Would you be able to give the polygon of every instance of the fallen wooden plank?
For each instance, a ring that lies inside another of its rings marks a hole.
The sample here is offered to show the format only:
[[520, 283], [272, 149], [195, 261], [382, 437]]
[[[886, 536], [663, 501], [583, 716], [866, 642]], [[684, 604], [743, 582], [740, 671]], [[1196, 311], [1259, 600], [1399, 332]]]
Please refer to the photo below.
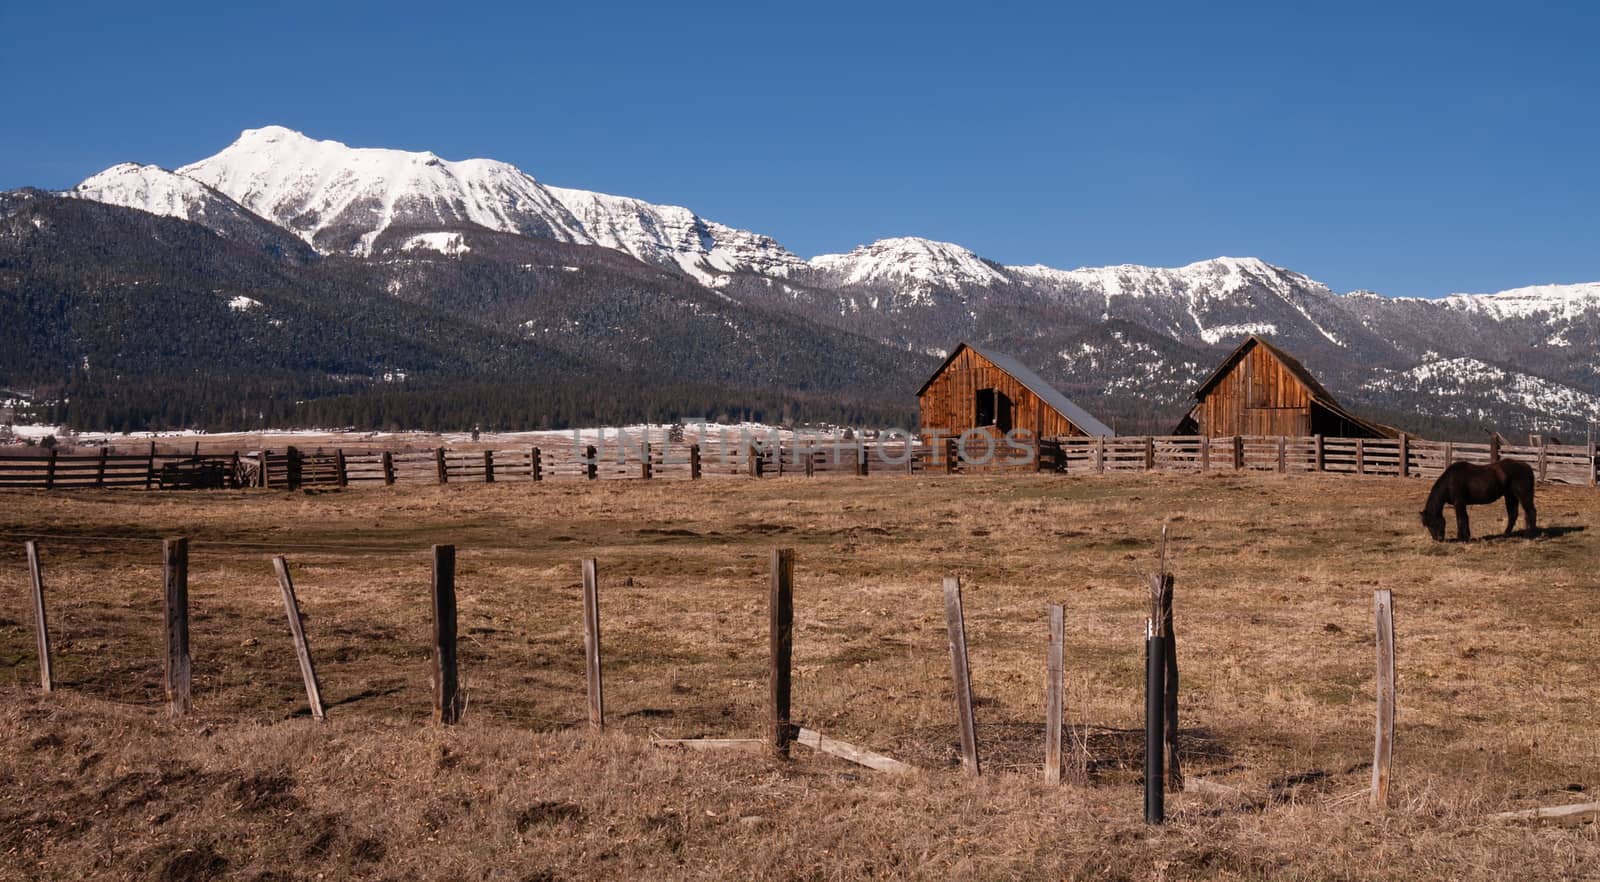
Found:
[[895, 774], [904, 774], [914, 771], [914, 767], [888, 757], [844, 742], [829, 738], [816, 731], [801, 727], [798, 731], [798, 743], [811, 748], [875, 770]]
[[766, 750], [769, 742], [764, 739], [745, 738], [725, 739], [652, 739], [651, 745], [655, 747], [678, 748], [701, 750], [732, 749], [759, 752]]
[[1543, 807], [1499, 813], [1491, 816], [1494, 820], [1517, 821], [1547, 821], [1563, 824], [1575, 825], [1590, 820], [1600, 820], [1600, 802], [1585, 803]]

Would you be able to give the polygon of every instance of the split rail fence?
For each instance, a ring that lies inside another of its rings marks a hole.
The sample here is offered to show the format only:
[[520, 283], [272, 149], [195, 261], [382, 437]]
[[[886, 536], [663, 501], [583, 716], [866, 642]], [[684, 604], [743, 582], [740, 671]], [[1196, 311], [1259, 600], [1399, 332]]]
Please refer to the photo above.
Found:
[[1527, 461], [1541, 481], [1596, 486], [1600, 465], [1595, 445], [1510, 445], [1496, 437], [1485, 443], [1432, 441], [1402, 436], [1396, 439], [1271, 436], [1121, 436], [1117, 437], [1059, 437], [1025, 447], [965, 445], [949, 437], [936, 444], [878, 440], [788, 439], [766, 443], [609, 441], [599, 445], [564, 443], [518, 448], [468, 450], [302, 450], [294, 447], [230, 454], [173, 453], [113, 454], [108, 448], [88, 455], [57, 452], [20, 456], [0, 456], [0, 487], [54, 490], [92, 488], [167, 489], [260, 487], [282, 489], [360, 485], [483, 483], [530, 481], [679, 480], [738, 478], [911, 475], [1033, 472], [1076, 475], [1142, 471], [1182, 472], [1253, 471], [1431, 478], [1455, 461], [1486, 463], [1499, 458]]

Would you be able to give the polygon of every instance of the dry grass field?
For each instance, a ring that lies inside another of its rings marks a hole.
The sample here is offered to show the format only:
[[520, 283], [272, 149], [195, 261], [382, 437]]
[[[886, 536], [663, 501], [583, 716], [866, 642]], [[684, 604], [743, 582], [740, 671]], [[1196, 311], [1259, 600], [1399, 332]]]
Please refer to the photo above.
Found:
[[[1061, 478], [1052, 476], [414, 486], [323, 492], [0, 494], [0, 879], [216, 879], [569, 880], [592, 879], [1600, 879], [1600, 835], [1595, 824], [1564, 828], [1496, 822], [1492, 812], [1600, 798], [1596, 614], [1600, 609], [1600, 494], [1585, 488], [1539, 487], [1544, 537], [1433, 544], [1415, 519], [1427, 486], [1418, 480], [1219, 474]], [[795, 721], [917, 765], [915, 775], [892, 778], [796, 747], [793, 758], [652, 748], [650, 737], [756, 737], [764, 731], [768, 556], [774, 547], [796, 548]], [[1142, 825], [1139, 769], [1145, 584], [1162, 522], [1172, 525], [1185, 772], [1217, 785], [1170, 795], [1167, 827]], [[464, 723], [445, 729], [429, 722], [429, 544], [457, 545]], [[189, 536], [195, 713], [169, 722], [161, 698], [161, 535]], [[1400, 667], [1393, 806], [1378, 814], [1365, 804], [1373, 743], [1373, 589], [1394, 590]], [[1091, 751], [1087, 780], [1053, 788], [1041, 782], [1046, 603], [1067, 605], [1067, 716]], [[951, 573], [962, 577], [985, 777], [960, 775], [940, 584]], [[599, 558], [608, 719], [604, 736], [586, 731], [578, 560]], [[269, 555], [289, 556], [329, 709], [325, 724], [308, 718]], [[57, 693], [39, 694], [21, 539], [40, 538], [56, 653]], [[1497, 533], [1503, 508], [1474, 508], [1479, 535]]]

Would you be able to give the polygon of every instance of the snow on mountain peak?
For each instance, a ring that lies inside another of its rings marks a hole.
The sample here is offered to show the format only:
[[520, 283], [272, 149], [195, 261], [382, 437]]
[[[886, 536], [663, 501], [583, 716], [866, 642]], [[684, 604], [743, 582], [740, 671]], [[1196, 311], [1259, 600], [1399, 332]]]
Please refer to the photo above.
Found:
[[142, 165], [130, 162], [116, 165], [86, 179], [68, 192], [72, 196], [99, 202], [142, 210], [150, 213], [193, 221], [201, 221], [220, 204], [232, 204], [227, 198], [193, 179], [153, 165]]
[[1600, 311], [1600, 282], [1563, 285], [1540, 285], [1510, 289], [1491, 294], [1452, 294], [1440, 301], [1453, 309], [1486, 314], [1498, 319], [1531, 317], [1542, 314], [1557, 318], [1570, 319], [1587, 312]]
[[829, 276], [842, 284], [868, 284], [886, 282], [910, 282], [915, 290], [924, 292], [931, 287], [991, 286], [1009, 281], [1006, 275], [970, 250], [955, 244], [914, 237], [885, 238], [843, 254], [823, 254], [808, 261], [812, 269]]
[[443, 228], [467, 224], [569, 242], [588, 242], [578, 222], [544, 186], [510, 164], [484, 159], [445, 161], [433, 154], [380, 148], [352, 148], [338, 141], [313, 139], [279, 125], [244, 131], [235, 142], [216, 155], [180, 168], [178, 172], [220, 190], [246, 207], [286, 227], [322, 251], [368, 254], [378, 235], [391, 226]]

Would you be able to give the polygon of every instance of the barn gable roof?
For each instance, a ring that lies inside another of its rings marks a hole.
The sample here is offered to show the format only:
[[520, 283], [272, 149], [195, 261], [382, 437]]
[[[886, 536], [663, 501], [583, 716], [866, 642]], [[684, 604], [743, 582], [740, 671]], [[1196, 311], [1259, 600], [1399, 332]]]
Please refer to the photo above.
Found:
[[1395, 437], [1397, 433], [1395, 429], [1359, 417], [1346, 410], [1326, 388], [1293, 356], [1260, 336], [1252, 334], [1247, 337], [1195, 391], [1193, 396], [1198, 402], [1227, 375], [1249, 351], [1253, 346], [1261, 346], [1283, 365], [1301, 383], [1306, 386], [1314, 403], [1342, 418], [1369, 429], [1380, 437]]
[[1077, 405], [1019, 361], [1005, 354], [964, 343], [959, 344], [932, 374], [917, 392], [919, 399], [933, 382], [956, 358], [965, 349], [969, 349], [999, 367], [1036, 395], [1047, 406], [1055, 410], [1088, 436], [1114, 436], [1115, 432]]

